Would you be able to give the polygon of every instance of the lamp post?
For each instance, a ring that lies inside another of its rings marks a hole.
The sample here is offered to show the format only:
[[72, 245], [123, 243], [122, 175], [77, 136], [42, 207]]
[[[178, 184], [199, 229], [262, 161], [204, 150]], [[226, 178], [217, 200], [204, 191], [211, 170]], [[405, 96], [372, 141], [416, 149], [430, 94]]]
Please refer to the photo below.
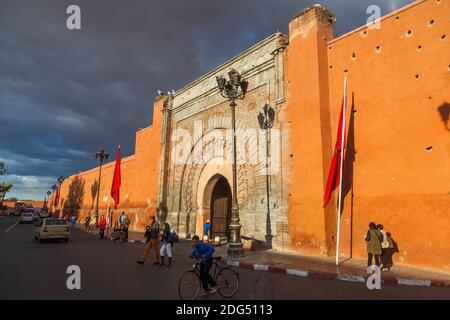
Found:
[[94, 154], [94, 156], [96, 161], [100, 163], [98, 183], [97, 199], [96, 206], [96, 213], [95, 220], [96, 228], [98, 228], [98, 219], [99, 213], [98, 211], [99, 203], [100, 187], [102, 166], [103, 162], [107, 160], [109, 156], [109, 154], [105, 151], [103, 149], [98, 151]]
[[266, 230], [266, 245], [270, 248], [272, 248], [272, 234], [271, 229], [270, 206], [270, 193], [269, 170], [269, 166], [268, 162], [269, 156], [269, 151], [270, 135], [269, 131], [273, 126], [275, 118], [275, 111], [272, 107], [267, 104], [265, 104], [263, 108], [263, 112], [260, 112], [257, 118], [258, 118], [259, 125], [261, 129], [266, 131], [266, 181], [267, 203]]
[[[66, 179], [62, 176], [57, 177], [58, 185], [59, 199], [61, 196], [61, 188], [62, 182]], [[59, 215], [61, 218], [62, 210], [62, 203], [61, 205], [61, 210]], [[56, 206], [55, 209], [56, 211]]]
[[227, 80], [222, 76], [215, 77], [222, 96], [230, 101], [232, 116], [233, 151], [233, 184], [232, 207], [232, 217], [230, 226], [232, 237], [227, 251], [228, 257], [243, 257], [244, 253], [240, 233], [241, 225], [239, 215], [239, 208], [237, 198], [237, 178], [236, 155], [236, 124], [235, 115], [236, 99], [243, 99], [247, 91], [248, 86], [248, 82], [242, 79], [242, 77], [236, 70], [232, 69], [228, 72], [229, 80]]
[[44, 202], [44, 210], [48, 212], [48, 206], [49, 198], [51, 194], [51, 192], [49, 189], [46, 194], [47, 194], [47, 200], [45, 204]]

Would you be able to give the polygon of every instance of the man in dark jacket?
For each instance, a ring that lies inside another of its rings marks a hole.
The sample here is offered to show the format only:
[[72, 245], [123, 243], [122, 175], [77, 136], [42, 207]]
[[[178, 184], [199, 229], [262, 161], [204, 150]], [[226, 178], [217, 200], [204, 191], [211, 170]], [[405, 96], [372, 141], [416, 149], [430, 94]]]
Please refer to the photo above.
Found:
[[159, 225], [157, 221], [156, 220], [155, 216], [151, 216], [151, 221], [149, 233], [149, 241], [143, 253], [137, 263], [143, 265], [148, 255], [152, 248], [154, 248], [156, 256], [156, 260], [153, 265], [159, 265], [160, 263], [160, 255], [158, 245], [160, 234]]

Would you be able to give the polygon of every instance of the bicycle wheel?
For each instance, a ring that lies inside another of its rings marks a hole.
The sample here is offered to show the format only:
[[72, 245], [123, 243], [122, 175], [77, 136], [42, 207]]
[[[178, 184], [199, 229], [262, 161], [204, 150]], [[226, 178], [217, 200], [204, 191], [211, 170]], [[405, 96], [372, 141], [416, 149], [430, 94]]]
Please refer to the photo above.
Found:
[[192, 271], [186, 271], [181, 277], [179, 281], [178, 287], [178, 291], [179, 295], [182, 300], [192, 300], [196, 299], [200, 291], [201, 285], [200, 277], [199, 276], [196, 272]]
[[236, 271], [232, 269], [227, 267], [220, 270], [215, 279], [217, 285], [218, 291], [220, 295], [226, 298], [230, 298], [234, 296], [237, 292], [239, 288], [240, 283], [239, 282], [239, 275]]

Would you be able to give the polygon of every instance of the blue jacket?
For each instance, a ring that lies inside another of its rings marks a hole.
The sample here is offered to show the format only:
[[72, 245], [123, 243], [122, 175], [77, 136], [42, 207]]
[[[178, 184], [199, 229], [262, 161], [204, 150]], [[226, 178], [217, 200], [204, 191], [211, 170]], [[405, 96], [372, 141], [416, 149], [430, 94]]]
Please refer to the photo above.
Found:
[[209, 223], [205, 223], [204, 226], [204, 235], [208, 234], [210, 228], [210, 224]]
[[196, 247], [195, 245], [193, 248], [192, 254], [190, 255], [198, 257], [201, 261], [201, 262], [205, 262], [207, 260], [211, 258], [215, 250], [214, 248], [202, 242], [199, 242], [199, 245]]

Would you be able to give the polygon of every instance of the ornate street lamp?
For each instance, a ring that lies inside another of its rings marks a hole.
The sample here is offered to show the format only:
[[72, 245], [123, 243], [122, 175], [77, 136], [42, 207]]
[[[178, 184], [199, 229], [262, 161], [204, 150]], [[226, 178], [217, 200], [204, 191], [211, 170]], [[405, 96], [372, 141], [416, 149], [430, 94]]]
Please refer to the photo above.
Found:
[[231, 69], [228, 74], [230, 80], [226, 80], [223, 76], [216, 77], [218, 87], [222, 96], [230, 101], [232, 116], [233, 151], [233, 184], [232, 207], [232, 217], [230, 226], [232, 237], [227, 251], [228, 257], [243, 257], [244, 253], [243, 246], [241, 239], [240, 232], [241, 227], [239, 215], [239, 208], [237, 198], [237, 178], [236, 155], [236, 124], [235, 115], [236, 99], [243, 99], [247, 91], [248, 85], [248, 81], [242, 80], [242, 76], [235, 70]]
[[106, 151], [102, 150], [98, 150], [94, 155], [96, 161], [100, 163], [99, 173], [98, 184], [97, 198], [96, 207], [96, 212], [95, 221], [97, 229], [98, 227], [98, 219], [99, 213], [98, 211], [99, 203], [100, 187], [102, 166], [103, 162], [107, 160], [109, 156], [109, 155]]
[[269, 151], [270, 135], [269, 131], [273, 126], [275, 118], [275, 111], [272, 107], [267, 104], [265, 104], [263, 108], [263, 112], [264, 113], [260, 112], [257, 118], [258, 118], [259, 125], [262, 130], [266, 130], [266, 181], [267, 203], [266, 230], [266, 245], [270, 248], [272, 248], [272, 236], [271, 229], [270, 206], [270, 193], [269, 170], [268, 160], [269, 158]]

